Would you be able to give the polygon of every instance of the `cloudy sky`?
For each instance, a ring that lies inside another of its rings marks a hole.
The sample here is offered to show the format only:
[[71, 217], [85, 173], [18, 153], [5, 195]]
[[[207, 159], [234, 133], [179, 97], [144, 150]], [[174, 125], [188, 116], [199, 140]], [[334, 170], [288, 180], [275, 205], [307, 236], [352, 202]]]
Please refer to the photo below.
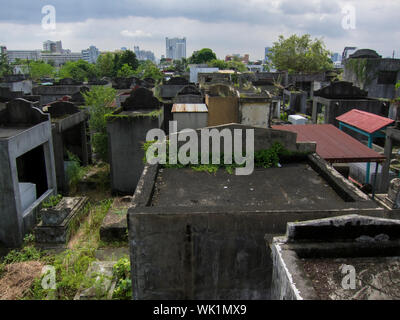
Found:
[[[187, 54], [204, 47], [212, 48], [220, 58], [231, 53], [249, 53], [252, 60], [262, 59], [265, 46], [271, 46], [280, 34], [286, 35], [310, 33], [313, 37], [323, 38], [329, 50], [342, 53], [344, 46], [355, 46], [359, 48], [372, 48], [385, 57], [396, 51], [395, 56], [400, 58], [400, 29], [398, 23], [400, 12], [400, 0], [203, 0], [199, 1], [189, 0], [8, 0], [0, 0], [0, 45], [6, 45], [8, 49], [40, 49], [44, 40], [62, 40], [64, 47], [76, 52], [95, 44], [102, 51], [112, 50], [139, 45], [142, 49], [153, 50], [158, 58], [165, 53], [165, 37], [187, 37]], [[42, 27], [42, 20], [49, 22], [42, 10], [45, 5], [53, 5], [56, 11], [56, 27], [53, 31]], [[347, 19], [352, 14], [351, 8], [355, 9], [355, 21]]]

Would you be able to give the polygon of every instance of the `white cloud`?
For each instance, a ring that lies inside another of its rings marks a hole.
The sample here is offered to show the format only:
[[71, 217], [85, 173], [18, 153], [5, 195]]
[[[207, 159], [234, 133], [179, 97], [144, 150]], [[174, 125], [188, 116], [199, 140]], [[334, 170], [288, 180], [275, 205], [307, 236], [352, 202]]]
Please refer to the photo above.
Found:
[[[185, 36], [187, 40], [187, 53], [206, 47], [213, 49], [219, 58], [232, 53], [249, 53], [251, 59], [261, 59], [266, 46], [271, 46], [280, 34], [288, 36], [294, 33], [299, 34], [309, 33], [314, 37], [323, 37], [329, 50], [341, 53], [345, 46], [354, 46], [373, 49], [383, 56], [391, 55], [394, 48], [400, 58], [400, 31], [397, 26], [400, 0], [356, 0], [352, 1], [340, 0], [251, 0], [244, 1], [234, 0], [212, 0], [196, 1], [170, 0], [166, 1], [144, 0], [126, 0], [107, 3], [100, 2], [84, 11], [90, 18], [81, 18], [77, 12], [75, 21], [65, 22], [57, 20], [57, 29], [53, 32], [43, 30], [40, 25], [41, 19], [40, 11], [38, 11], [36, 24], [18, 23], [0, 19], [1, 45], [5, 45], [10, 49], [37, 49], [42, 47], [42, 42], [46, 40], [62, 40], [64, 47], [77, 52], [94, 44], [101, 50], [114, 50], [123, 47], [133, 48], [137, 44], [143, 49], [153, 50], [158, 57], [165, 53], [165, 37]], [[351, 3], [356, 7], [357, 24], [355, 30], [344, 30], [341, 26], [342, 19], [341, 6], [345, 3]], [[61, 5], [56, 5], [57, 18], [67, 14]], [[124, 4], [130, 8], [129, 15], [121, 9]], [[69, 4], [70, 11], [74, 11], [73, 5]], [[106, 9], [115, 10], [109, 14]], [[34, 13], [27, 12], [27, 16]]]
[[153, 34], [144, 32], [141, 30], [135, 30], [134, 32], [127, 30], [122, 30], [120, 34], [125, 37], [136, 38], [140, 39], [141, 38], [149, 38], [153, 36], [151, 35]]

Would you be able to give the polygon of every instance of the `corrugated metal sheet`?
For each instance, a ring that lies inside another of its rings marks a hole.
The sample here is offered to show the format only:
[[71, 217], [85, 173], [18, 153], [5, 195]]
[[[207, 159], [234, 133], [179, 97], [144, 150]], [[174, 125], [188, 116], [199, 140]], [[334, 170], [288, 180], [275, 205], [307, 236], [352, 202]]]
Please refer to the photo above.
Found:
[[173, 114], [175, 112], [194, 112], [192, 113], [199, 112], [208, 112], [207, 106], [204, 104], [174, 104], [172, 110]]
[[339, 121], [357, 128], [368, 133], [373, 133], [393, 123], [394, 120], [376, 115], [371, 113], [355, 109], [354, 109], [336, 118]]
[[286, 125], [272, 126], [273, 129], [284, 130], [297, 133], [297, 142], [316, 142], [317, 144], [316, 151], [322, 158], [331, 163], [368, 162], [383, 161], [385, 157], [376, 152], [334, 126], [330, 124], [314, 124], [310, 125]]

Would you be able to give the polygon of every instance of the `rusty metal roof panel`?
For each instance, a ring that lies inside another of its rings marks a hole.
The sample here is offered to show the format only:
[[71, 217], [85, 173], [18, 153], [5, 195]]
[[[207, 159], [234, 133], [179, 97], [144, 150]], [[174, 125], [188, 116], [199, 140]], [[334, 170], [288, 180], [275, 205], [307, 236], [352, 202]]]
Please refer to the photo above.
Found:
[[383, 161], [385, 157], [371, 149], [349, 135], [330, 124], [313, 124], [309, 125], [282, 125], [272, 126], [273, 129], [283, 130], [297, 133], [297, 142], [316, 142], [316, 152], [324, 159], [329, 162], [334, 163], [367, 162]]
[[367, 112], [355, 109], [354, 109], [336, 118], [339, 121], [352, 126], [361, 130], [368, 133], [373, 133], [380, 130], [385, 127], [395, 122], [394, 120], [374, 114]]
[[208, 108], [207, 107], [205, 104], [174, 104], [172, 110], [173, 114], [175, 112], [190, 112], [194, 113], [201, 112], [208, 112]]

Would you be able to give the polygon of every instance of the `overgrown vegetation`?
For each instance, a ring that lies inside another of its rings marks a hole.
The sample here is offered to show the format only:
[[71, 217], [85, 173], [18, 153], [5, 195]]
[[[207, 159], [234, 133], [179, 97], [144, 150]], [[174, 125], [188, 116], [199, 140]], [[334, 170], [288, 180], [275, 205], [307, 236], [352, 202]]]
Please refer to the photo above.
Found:
[[356, 59], [348, 59], [346, 62], [346, 68], [350, 69], [355, 75], [356, 76], [357, 84], [361, 89], [365, 89], [371, 82], [373, 79], [375, 75], [367, 73], [370, 71], [370, 67], [369, 60], [364, 58], [358, 58]]
[[67, 150], [68, 160], [69, 161], [66, 172], [68, 179], [69, 183], [69, 187], [73, 190], [75, 190], [78, 184], [81, 180], [85, 174], [86, 170], [85, 168], [81, 166], [81, 162], [78, 156]]
[[74, 248], [55, 255], [45, 255], [31, 246], [27, 246], [19, 251], [11, 252], [6, 258], [5, 263], [10, 263], [22, 261], [38, 260], [47, 265], [54, 266], [56, 273], [56, 290], [42, 288], [42, 280], [45, 275], [35, 281], [31, 289], [24, 299], [30, 299], [43, 300], [49, 298], [53, 299], [68, 300], [73, 299], [79, 288], [83, 287], [87, 288], [95, 284], [95, 278], [86, 278], [86, 273], [90, 264], [97, 259], [95, 257], [95, 252], [98, 247], [100, 238], [99, 231], [102, 222], [112, 203], [112, 199], [107, 199], [95, 204], [89, 204], [85, 209], [90, 213], [85, 222], [80, 225], [79, 232], [81, 233], [80, 240]]
[[132, 300], [132, 286], [130, 274], [131, 269], [130, 262], [128, 257], [124, 257], [120, 259], [116, 263], [113, 268], [113, 276], [117, 278], [117, 283], [113, 293], [113, 299], [122, 300]]
[[[237, 168], [244, 167], [245, 163], [241, 164], [234, 163], [230, 164], [225, 163], [225, 157], [223, 153], [220, 154], [219, 164], [212, 164], [213, 155], [210, 154], [209, 164], [201, 164], [201, 154], [199, 154], [196, 160], [187, 164], [183, 164], [176, 160], [177, 164], [171, 164], [169, 153], [169, 141], [167, 141], [165, 155], [159, 155], [156, 145], [157, 141], [149, 141], [144, 143], [142, 147], [145, 153], [143, 160], [145, 164], [150, 161], [147, 157], [147, 153], [149, 150], [153, 153], [155, 158], [164, 158], [166, 163], [162, 165], [165, 168], [180, 168], [189, 167], [195, 171], [213, 173], [217, 172], [220, 169], [225, 169], [228, 173], [232, 174], [234, 169]], [[261, 168], [279, 167], [280, 163], [287, 163], [293, 161], [293, 159], [300, 160], [305, 157], [308, 153], [290, 151], [284, 148], [279, 142], [275, 142], [269, 149], [254, 151], [254, 166]], [[153, 151], [149, 149], [153, 147]]]
[[83, 94], [85, 100], [85, 104], [88, 108], [90, 114], [89, 123], [89, 128], [92, 135], [92, 144], [94, 151], [98, 154], [100, 159], [105, 162], [108, 162], [108, 145], [107, 128], [105, 115], [109, 114], [113, 107], [116, 96], [116, 89], [100, 86], [94, 86], [90, 91]]
[[54, 207], [61, 201], [62, 197], [61, 193], [56, 195], [53, 195], [51, 196], [43, 202], [42, 203], [42, 207], [45, 208], [50, 208]]

